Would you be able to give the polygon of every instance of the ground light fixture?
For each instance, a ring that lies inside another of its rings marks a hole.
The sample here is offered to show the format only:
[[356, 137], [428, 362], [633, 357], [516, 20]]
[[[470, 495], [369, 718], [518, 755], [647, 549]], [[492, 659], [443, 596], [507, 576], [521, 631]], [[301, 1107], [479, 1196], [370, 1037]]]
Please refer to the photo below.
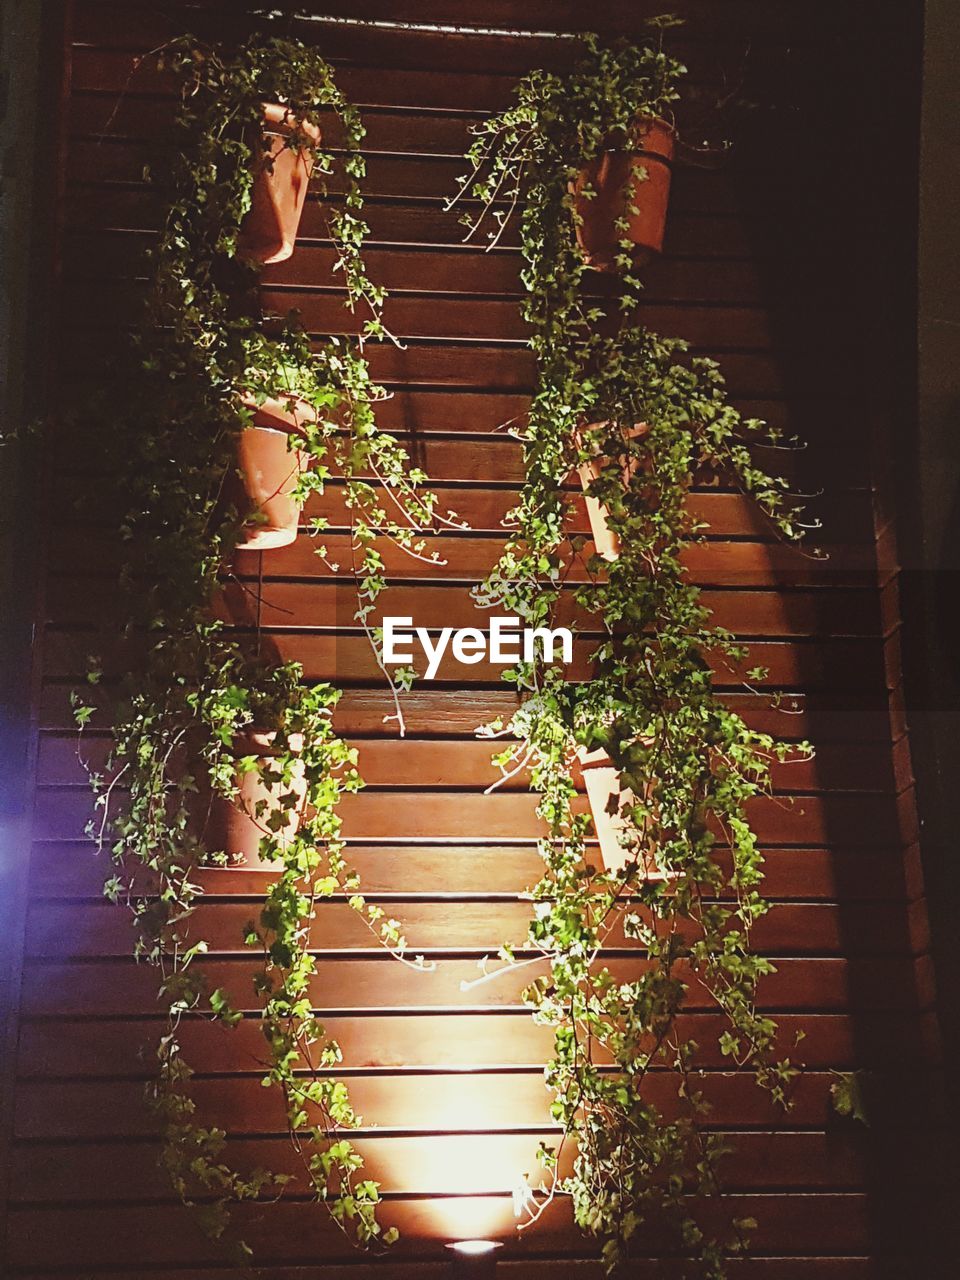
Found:
[[448, 1243], [445, 1247], [453, 1255], [450, 1272], [451, 1280], [488, 1280], [496, 1275], [496, 1252], [501, 1246], [500, 1242], [481, 1239], [466, 1239]]

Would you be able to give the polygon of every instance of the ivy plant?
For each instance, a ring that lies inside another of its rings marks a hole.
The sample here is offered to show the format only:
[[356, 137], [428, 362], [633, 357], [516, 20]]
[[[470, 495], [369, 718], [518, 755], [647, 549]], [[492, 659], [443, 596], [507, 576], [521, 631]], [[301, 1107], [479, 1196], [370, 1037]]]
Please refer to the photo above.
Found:
[[[748, 817], [750, 801], [771, 791], [771, 765], [806, 753], [754, 730], [713, 687], [712, 668], [736, 668], [745, 655], [729, 633], [715, 625], [683, 566], [684, 547], [705, 533], [689, 498], [694, 485], [712, 477], [752, 495], [774, 531], [792, 541], [803, 532], [787, 485], [754, 462], [756, 444], [776, 442], [778, 434], [734, 409], [716, 365], [638, 323], [641, 290], [624, 224], [613, 295], [598, 303], [578, 240], [574, 183], [598, 150], [671, 107], [683, 68], [663, 51], [661, 19], [649, 47], [584, 38], [582, 59], [568, 72], [535, 71], [522, 80], [506, 110], [478, 125], [458, 197], [478, 202], [463, 216], [471, 237], [487, 224], [492, 245], [518, 210], [527, 318], [537, 379], [529, 412], [515, 430], [524, 442], [525, 480], [503, 557], [476, 594], [481, 601], [537, 627], [584, 615], [598, 636], [588, 679], [578, 682], [560, 667], [521, 662], [505, 674], [523, 695], [515, 715], [484, 730], [508, 741], [494, 759], [504, 775], [528, 768], [547, 832], [540, 842], [544, 876], [532, 889], [533, 913], [525, 948], [547, 965], [524, 995], [536, 1021], [554, 1029], [554, 1051], [545, 1073], [561, 1142], [542, 1146], [543, 1179], [521, 1195], [527, 1227], [556, 1195], [569, 1196], [578, 1225], [599, 1238], [607, 1271], [630, 1275], [630, 1250], [665, 1231], [706, 1277], [722, 1277], [727, 1256], [745, 1249], [752, 1222], [740, 1219], [714, 1230], [703, 1224], [696, 1205], [721, 1189], [722, 1140], [708, 1131], [709, 1089], [700, 1073], [706, 1057], [686, 1010], [692, 990], [720, 1014], [719, 1051], [733, 1069], [751, 1071], [776, 1103], [785, 1104], [795, 1068], [778, 1051], [776, 1025], [756, 1009], [756, 983], [774, 967], [750, 947], [753, 927], [764, 912], [762, 857]], [[625, 857], [622, 871], [597, 867], [590, 821], [575, 786], [578, 751], [606, 751], [621, 781], [609, 804], [620, 820]], [[603, 504], [621, 554], [608, 564], [571, 532], [569, 476], [587, 460], [596, 465], [589, 493]], [[638, 962], [629, 977], [613, 974], [600, 955], [608, 947], [633, 947]], [[560, 1173], [561, 1147], [574, 1146], [572, 1172]], [[528, 962], [503, 949], [505, 967]]]
[[[341, 1050], [313, 1013], [320, 901], [342, 894], [381, 943], [400, 958], [406, 949], [399, 922], [365, 899], [343, 853], [338, 799], [362, 786], [354, 753], [332, 727], [338, 689], [306, 681], [298, 663], [274, 661], [260, 635], [228, 628], [216, 608], [245, 515], [231, 498], [239, 433], [250, 425], [257, 403], [275, 397], [306, 406], [299, 445], [310, 461], [298, 483], [303, 502], [335, 481], [349, 518], [351, 566], [357, 586], [356, 616], [380, 657], [372, 611], [386, 583], [381, 543], [388, 538], [415, 557], [426, 555], [422, 530], [441, 517], [399, 442], [378, 429], [374, 413], [385, 392], [370, 381], [363, 343], [383, 336], [383, 291], [369, 278], [363, 259], [361, 123], [319, 52], [287, 39], [265, 38], [227, 50], [183, 39], [165, 47], [159, 58], [182, 87], [172, 156], [149, 174], [165, 208], [139, 321], [102, 397], [85, 416], [118, 475], [119, 644], [110, 664], [124, 676], [101, 697], [76, 697], [75, 715], [82, 728], [101, 705], [112, 732], [107, 766], [91, 775], [99, 809], [91, 833], [115, 858], [106, 894], [129, 905], [136, 922], [135, 954], [160, 970], [159, 998], [167, 1014], [151, 1096], [162, 1126], [162, 1160], [180, 1197], [195, 1206], [211, 1236], [223, 1236], [233, 1201], [279, 1196], [293, 1175], [286, 1169], [234, 1170], [226, 1134], [197, 1116], [184, 1040], [208, 1019], [232, 1029], [253, 1020], [263, 1032], [263, 1084], [281, 1092], [299, 1180], [361, 1246], [393, 1242], [376, 1218], [379, 1195], [348, 1135], [360, 1123], [336, 1069]], [[318, 192], [340, 170], [342, 198], [324, 203], [347, 305], [363, 313], [359, 336], [313, 343], [294, 319], [261, 314], [257, 269], [238, 258], [238, 234], [251, 204], [252, 171], [260, 158], [262, 103], [285, 102], [293, 119], [339, 130], [337, 154], [295, 129], [287, 145], [311, 149]], [[260, 859], [276, 865], [261, 904], [237, 940], [262, 959], [249, 995], [209, 987], [202, 960], [215, 943], [200, 930], [195, 910], [209, 882], [203, 872], [226, 864], [225, 852], [209, 845], [205, 817], [216, 797], [235, 799], [244, 771], [260, 767], [273, 799], [261, 814]], [[251, 727], [275, 735], [266, 760], [243, 755], [244, 732]], [[289, 812], [303, 803], [295, 783], [306, 786], [304, 818], [295, 834], [288, 833]], [[89, 692], [107, 687], [96, 662], [89, 673]], [[397, 696], [413, 673], [399, 673], [392, 685]]]

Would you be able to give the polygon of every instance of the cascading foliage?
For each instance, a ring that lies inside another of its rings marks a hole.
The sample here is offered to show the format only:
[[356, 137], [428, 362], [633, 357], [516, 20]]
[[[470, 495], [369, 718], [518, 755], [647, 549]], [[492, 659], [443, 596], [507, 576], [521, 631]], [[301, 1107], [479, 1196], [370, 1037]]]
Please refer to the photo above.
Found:
[[[774, 967], [750, 948], [751, 930], [763, 913], [762, 860], [749, 819], [750, 801], [770, 790], [770, 765], [806, 753], [755, 731], [712, 688], [712, 670], [741, 664], [744, 653], [712, 619], [684, 570], [684, 548], [705, 531], [694, 487], [709, 475], [740, 484], [783, 537], [800, 536], [786, 483], [770, 477], [751, 460], [754, 445], [777, 440], [777, 433], [735, 411], [713, 362], [691, 357], [685, 342], [659, 337], [637, 321], [640, 292], [624, 216], [612, 295], [598, 303], [578, 241], [574, 182], [603, 147], [627, 144], [637, 122], [669, 114], [683, 67], [665, 54], [660, 37], [648, 47], [604, 46], [588, 35], [581, 60], [568, 74], [534, 71], [519, 84], [511, 107], [478, 125], [460, 195], [479, 199], [480, 212], [464, 216], [473, 236], [486, 224], [496, 244], [517, 206], [536, 387], [523, 427], [526, 478], [504, 556], [477, 594], [534, 627], [571, 619], [599, 635], [583, 681], [557, 667], [522, 663], [506, 675], [524, 695], [514, 717], [487, 730], [512, 740], [495, 759], [505, 773], [529, 767], [548, 834], [539, 842], [545, 873], [532, 892], [534, 907], [526, 948], [546, 959], [547, 971], [524, 995], [535, 1019], [554, 1030], [554, 1053], [546, 1073], [561, 1143], [542, 1147], [543, 1181], [527, 1193], [527, 1226], [558, 1193], [570, 1196], [577, 1224], [600, 1239], [606, 1268], [628, 1274], [630, 1250], [678, 1248], [696, 1261], [701, 1275], [722, 1277], [727, 1255], [744, 1249], [751, 1222], [700, 1211], [703, 1200], [719, 1191], [723, 1140], [707, 1131], [711, 1086], [697, 1071], [713, 1057], [704, 1039], [716, 1040], [730, 1067], [748, 1071], [781, 1104], [795, 1069], [778, 1055], [775, 1023], [756, 1010], [757, 981]], [[623, 824], [624, 870], [600, 873], [575, 781], [577, 749], [605, 749], [621, 780], [611, 804]], [[568, 477], [587, 460], [597, 465], [590, 493], [604, 504], [621, 552], [609, 565], [570, 533]], [[601, 949], [627, 946], [639, 957], [625, 978], [599, 959]], [[688, 1011], [706, 1003], [720, 1019], [696, 1019]]]
[[[373, 411], [383, 392], [370, 381], [361, 339], [331, 339], [315, 348], [294, 321], [260, 314], [257, 269], [238, 258], [238, 232], [251, 204], [252, 169], [260, 160], [263, 102], [282, 101], [293, 119], [337, 130], [338, 156], [296, 128], [286, 145], [311, 151], [320, 191], [337, 168], [343, 175], [341, 200], [324, 206], [349, 307], [364, 309], [363, 337], [381, 337], [383, 292], [369, 280], [363, 261], [361, 124], [319, 53], [289, 40], [267, 39], [224, 52], [185, 39], [166, 47], [160, 61], [178, 77], [182, 89], [172, 161], [154, 180], [166, 203], [158, 242], [151, 255], [144, 310], [124, 362], [109, 383], [110, 399], [88, 417], [99, 426], [122, 500], [120, 638], [109, 668], [127, 673], [103, 700], [113, 735], [107, 766], [91, 775], [100, 811], [92, 832], [117, 863], [105, 892], [130, 906], [137, 925], [135, 954], [160, 968], [159, 999], [169, 1016], [158, 1046], [158, 1074], [149, 1091], [162, 1125], [162, 1160], [180, 1197], [195, 1205], [210, 1235], [223, 1235], [231, 1201], [278, 1195], [294, 1175], [267, 1169], [239, 1172], [231, 1167], [225, 1132], [202, 1124], [195, 1113], [186, 1043], [217, 1035], [204, 1021], [217, 1021], [242, 1037], [258, 1027], [264, 1083], [280, 1090], [297, 1160], [296, 1186], [324, 1203], [335, 1220], [361, 1244], [393, 1239], [377, 1222], [378, 1185], [363, 1176], [361, 1158], [345, 1134], [358, 1123], [344, 1083], [334, 1075], [341, 1051], [314, 1014], [320, 901], [343, 893], [381, 943], [399, 954], [405, 945], [398, 924], [364, 899], [344, 857], [337, 806], [340, 796], [361, 786], [355, 756], [331, 725], [339, 690], [304, 680], [300, 666], [270, 654], [258, 635], [227, 630], [217, 606], [243, 516], [230, 501], [238, 435], [254, 414], [240, 399], [297, 398], [311, 406], [300, 447], [311, 459], [298, 484], [303, 501], [335, 479], [350, 525], [359, 619], [380, 656], [369, 615], [385, 583], [379, 539], [389, 538], [417, 557], [423, 548], [417, 532], [432, 521], [433, 500], [398, 442], [377, 429]], [[216, 796], [235, 797], [239, 776], [261, 763], [239, 752], [244, 730], [251, 726], [277, 735], [262, 775], [276, 802], [261, 814], [261, 859], [276, 863], [261, 906], [236, 941], [262, 956], [252, 991], [212, 989], [202, 959], [211, 946], [197, 915], [206, 870], [224, 863], [224, 853], [205, 844], [205, 817]], [[290, 809], [301, 807], [300, 780], [306, 785], [306, 814], [295, 837], [285, 834]], [[74, 708], [81, 727], [96, 709], [81, 697]]]

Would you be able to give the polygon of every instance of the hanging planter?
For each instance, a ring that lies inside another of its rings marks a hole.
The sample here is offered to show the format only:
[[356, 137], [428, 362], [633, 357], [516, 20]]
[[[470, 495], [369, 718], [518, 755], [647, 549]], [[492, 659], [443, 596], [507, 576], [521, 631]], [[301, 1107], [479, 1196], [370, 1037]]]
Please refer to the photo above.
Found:
[[[580, 747], [578, 755], [604, 872], [620, 874], [634, 861], [638, 861], [640, 878], [647, 880], [666, 880], [675, 878], [677, 873], [666, 870], [658, 863], [654, 848], [648, 845], [636, 850], [636, 829], [623, 814], [624, 809], [628, 810], [638, 801], [633, 791], [621, 786], [620, 775], [604, 749], [589, 750]], [[652, 782], [647, 788], [648, 796], [652, 791]], [[633, 845], [628, 839], [633, 835]]]
[[295, 761], [286, 778], [281, 778], [275, 764], [277, 755], [299, 754], [303, 748], [303, 735], [292, 733], [286, 736], [281, 753], [275, 732], [249, 728], [235, 738], [232, 751], [237, 760], [254, 758], [253, 767], [237, 771], [237, 794], [232, 800], [217, 794], [211, 798], [203, 838], [207, 848], [226, 853], [229, 868], [282, 871], [283, 862], [260, 857], [261, 839], [269, 836], [275, 838], [283, 849], [297, 834], [304, 817], [308, 787], [302, 762]]
[[[306, 119], [295, 119], [287, 107], [278, 103], [265, 103], [263, 107], [263, 147], [258, 141], [250, 208], [241, 225], [238, 242], [238, 255], [246, 260], [268, 264], [284, 261], [292, 255], [314, 165], [314, 149], [320, 144], [321, 130]], [[308, 145], [296, 146], [296, 140], [304, 140]]]
[[[618, 559], [620, 552], [620, 541], [618, 536], [610, 527], [608, 510], [605, 504], [591, 492], [596, 482], [600, 479], [605, 461], [597, 446], [593, 456], [578, 464], [577, 470], [585, 496], [585, 502], [592, 535], [597, 554], [611, 562]], [[638, 459], [625, 451], [621, 458], [621, 472], [624, 488], [628, 486], [637, 469]], [[576, 434], [576, 444], [582, 448], [584, 438], [589, 438], [590, 434], [604, 428], [607, 423], [592, 423]], [[624, 440], [636, 439], [646, 434], [650, 428], [645, 424], [637, 424], [623, 432]]]
[[241, 396], [242, 405], [254, 412], [252, 424], [243, 428], [237, 439], [237, 473], [235, 506], [248, 517], [237, 543], [237, 549], [259, 551], [289, 545], [297, 538], [301, 506], [294, 495], [300, 476], [309, 466], [309, 454], [294, 444], [307, 422], [315, 420], [316, 413], [308, 403], [298, 398], [257, 400], [251, 393]]
[[[632, 148], [604, 150], [584, 168], [574, 183], [577, 240], [588, 264], [599, 271], [616, 271], [616, 258], [622, 251], [621, 241], [628, 240], [634, 245], [634, 261], [639, 266], [662, 251], [671, 180], [671, 167], [675, 144], [675, 131], [669, 123], [659, 117], [638, 122]], [[588, 187], [595, 193], [587, 197], [583, 189]], [[626, 219], [626, 226], [618, 228], [617, 223]]]

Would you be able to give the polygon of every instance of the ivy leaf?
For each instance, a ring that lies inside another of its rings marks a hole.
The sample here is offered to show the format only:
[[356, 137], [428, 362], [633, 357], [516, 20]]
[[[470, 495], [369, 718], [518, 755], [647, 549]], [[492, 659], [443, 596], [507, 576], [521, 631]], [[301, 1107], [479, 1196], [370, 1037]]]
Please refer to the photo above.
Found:
[[852, 1071], [844, 1072], [834, 1071], [830, 1091], [833, 1108], [839, 1115], [852, 1118], [869, 1127], [869, 1121], [864, 1093], [867, 1074], [862, 1071]]

